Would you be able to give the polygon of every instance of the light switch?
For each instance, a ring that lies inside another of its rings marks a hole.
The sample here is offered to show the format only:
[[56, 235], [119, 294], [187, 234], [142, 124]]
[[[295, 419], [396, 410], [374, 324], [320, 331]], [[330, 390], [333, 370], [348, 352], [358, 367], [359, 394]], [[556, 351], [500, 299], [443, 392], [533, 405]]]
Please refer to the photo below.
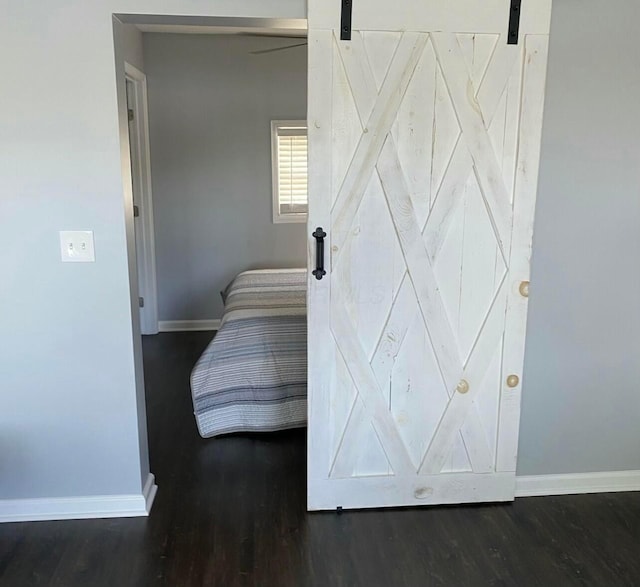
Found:
[[61, 256], [63, 262], [95, 262], [95, 256], [93, 235], [93, 231], [60, 231], [60, 236]]

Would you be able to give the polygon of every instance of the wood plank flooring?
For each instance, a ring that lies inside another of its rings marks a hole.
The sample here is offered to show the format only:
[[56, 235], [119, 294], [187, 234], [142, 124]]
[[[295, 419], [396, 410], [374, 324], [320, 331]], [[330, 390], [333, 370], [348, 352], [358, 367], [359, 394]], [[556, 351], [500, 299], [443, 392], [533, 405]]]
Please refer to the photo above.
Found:
[[0, 524], [0, 586], [6, 587], [58, 586], [62, 587], [191, 586], [319, 587], [356, 586], [376, 587], [449, 585], [454, 586], [633, 586], [640, 585], [640, 493], [518, 499], [515, 504], [315, 514], [305, 513], [305, 431], [203, 440], [198, 436], [193, 418], [188, 381], [190, 369], [212, 335], [208, 333], [174, 333], [144, 339], [151, 466], [160, 488], [149, 519], [126, 519]]

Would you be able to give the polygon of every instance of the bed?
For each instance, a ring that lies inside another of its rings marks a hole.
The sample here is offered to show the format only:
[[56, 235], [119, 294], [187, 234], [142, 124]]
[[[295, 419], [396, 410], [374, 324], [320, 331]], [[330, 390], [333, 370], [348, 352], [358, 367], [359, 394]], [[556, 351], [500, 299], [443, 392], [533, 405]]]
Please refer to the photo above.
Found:
[[305, 426], [307, 415], [307, 398], [306, 269], [246, 271], [238, 275], [223, 293], [225, 307], [219, 330], [196, 364], [191, 375], [191, 386], [195, 417], [200, 435], [206, 438], [236, 432], [265, 432]]

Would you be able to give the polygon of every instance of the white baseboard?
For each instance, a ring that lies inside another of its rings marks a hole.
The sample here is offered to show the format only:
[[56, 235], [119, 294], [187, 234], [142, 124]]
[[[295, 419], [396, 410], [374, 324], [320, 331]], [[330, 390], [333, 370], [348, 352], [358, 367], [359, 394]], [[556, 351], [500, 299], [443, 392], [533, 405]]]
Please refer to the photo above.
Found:
[[12, 522], [57, 520], [148, 516], [152, 506], [157, 490], [153, 474], [149, 474], [141, 494], [106, 495], [102, 496], [87, 496], [64, 498], [21, 499], [9, 500], [0, 500], [0, 522]]
[[147, 516], [150, 514], [157, 492], [158, 488], [155, 482], [155, 476], [151, 473], [149, 473], [146, 482], [144, 486], [142, 495], [145, 501], [145, 508], [146, 514], [142, 514]]
[[[0, 500], [0, 523], [31, 521], [128, 517], [141, 517], [149, 515], [157, 490], [154, 475], [150, 473], [141, 494], [112, 495], [59, 498]], [[604, 472], [552, 475], [520, 476], [516, 477], [516, 497], [524, 497], [615, 492], [640, 491], [640, 470]]]
[[158, 326], [160, 332], [170, 332], [193, 331], [217, 331], [220, 327], [221, 319], [212, 319], [210, 320], [194, 320], [172, 321], [159, 321]]
[[522, 497], [598, 493], [634, 491], [640, 491], [640, 470], [603, 472], [571, 474], [524, 476], [516, 476], [516, 497]]

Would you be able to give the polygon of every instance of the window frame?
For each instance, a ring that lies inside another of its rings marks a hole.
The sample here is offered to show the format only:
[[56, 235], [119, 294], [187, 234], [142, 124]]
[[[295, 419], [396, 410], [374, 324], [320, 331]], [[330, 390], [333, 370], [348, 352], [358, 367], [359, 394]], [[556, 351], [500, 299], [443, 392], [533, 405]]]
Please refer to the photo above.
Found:
[[[302, 213], [291, 212], [285, 213], [280, 213], [279, 188], [278, 143], [278, 129], [282, 127], [303, 127], [308, 131], [307, 120], [271, 120], [271, 147], [272, 169], [272, 219], [274, 224], [287, 223], [306, 223], [308, 218], [308, 212]], [[308, 189], [307, 191], [307, 210], [308, 208]], [[307, 166], [307, 180], [308, 178], [308, 164]]]

